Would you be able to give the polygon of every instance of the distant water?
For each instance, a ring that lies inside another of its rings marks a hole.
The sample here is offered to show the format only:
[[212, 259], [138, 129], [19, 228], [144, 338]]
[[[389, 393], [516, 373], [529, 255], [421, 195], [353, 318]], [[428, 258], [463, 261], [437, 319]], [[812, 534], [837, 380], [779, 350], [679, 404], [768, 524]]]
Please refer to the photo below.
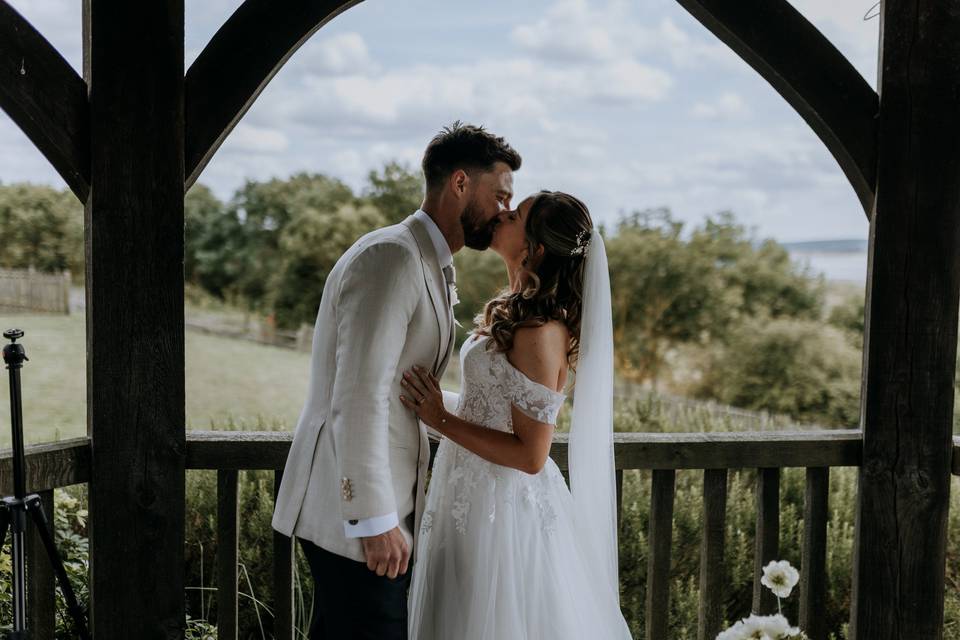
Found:
[[822, 273], [828, 280], [864, 283], [866, 278], [867, 258], [867, 243], [865, 239], [840, 239], [835, 240], [783, 243], [794, 261], [807, 266], [816, 274]]
[[790, 251], [791, 256], [794, 261], [809, 266], [813, 273], [822, 273], [829, 281], [846, 281], [858, 283], [864, 283], [866, 278], [867, 258], [867, 253], [807, 253]]

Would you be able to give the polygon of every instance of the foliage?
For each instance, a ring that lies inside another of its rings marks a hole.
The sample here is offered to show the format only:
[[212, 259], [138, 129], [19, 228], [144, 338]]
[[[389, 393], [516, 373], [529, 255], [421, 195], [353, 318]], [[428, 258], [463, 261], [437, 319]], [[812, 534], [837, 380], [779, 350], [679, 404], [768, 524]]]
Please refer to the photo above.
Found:
[[304, 208], [295, 212], [290, 222], [280, 234], [279, 247], [282, 258], [274, 267], [276, 271], [267, 281], [271, 283], [268, 303], [276, 315], [277, 326], [294, 328], [303, 322], [312, 322], [316, 316], [327, 276], [340, 256], [362, 235], [384, 224], [385, 220], [377, 209], [368, 204], [345, 203], [334, 209]]
[[198, 184], [188, 191], [185, 197], [185, 238], [184, 283], [198, 285], [218, 297], [224, 298], [233, 284], [243, 275], [245, 264], [243, 258], [246, 241], [242, 224], [238, 217], [224, 210], [224, 206], [208, 187]]
[[385, 216], [387, 224], [399, 223], [419, 208], [423, 199], [423, 181], [422, 174], [418, 169], [415, 173], [407, 165], [392, 161], [385, 164], [381, 171], [373, 170], [368, 173], [368, 186], [364, 192], [365, 199]]
[[11, 269], [26, 269], [32, 267], [42, 272], [60, 272], [69, 269], [75, 281], [82, 281], [84, 277], [83, 224], [83, 207], [69, 191], [24, 183], [6, 185], [0, 185], [0, 231], [3, 235], [4, 243], [3, 250], [0, 254], [0, 267]]
[[674, 219], [668, 209], [659, 208], [636, 212], [622, 220], [606, 244], [610, 266], [613, 310], [618, 366], [622, 373], [637, 380], [658, 380], [670, 349], [681, 344], [724, 344], [730, 339], [733, 329], [749, 318], [819, 318], [823, 302], [823, 283], [792, 264], [786, 250], [771, 240], [756, 244], [745, 228], [737, 223], [731, 213], [722, 213], [695, 228], [684, 238], [684, 224]]
[[475, 317], [482, 312], [484, 304], [500, 292], [508, 283], [508, 276], [502, 259], [491, 251], [480, 252], [468, 249], [464, 249], [453, 256], [457, 275], [457, 287], [459, 302], [454, 309], [457, 321], [462, 325], [458, 330], [458, 340], [463, 340], [475, 324]]
[[728, 343], [717, 349], [699, 390], [699, 394], [734, 406], [785, 414], [802, 423], [820, 423], [826, 426], [856, 427], [859, 421], [859, 401], [861, 354], [838, 329], [809, 320], [779, 319], [766, 322], [749, 322], [734, 332]]
[[853, 344], [862, 349], [863, 338], [865, 327], [865, 301], [863, 295], [850, 295], [840, 303], [833, 307], [828, 315], [827, 322], [837, 328], [848, 333]]

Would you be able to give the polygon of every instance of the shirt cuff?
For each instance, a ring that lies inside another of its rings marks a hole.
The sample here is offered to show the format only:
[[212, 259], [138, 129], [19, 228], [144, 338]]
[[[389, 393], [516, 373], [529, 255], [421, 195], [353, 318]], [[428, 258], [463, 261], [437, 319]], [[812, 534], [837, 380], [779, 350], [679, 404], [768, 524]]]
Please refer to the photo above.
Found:
[[344, 521], [344, 526], [345, 536], [349, 538], [368, 537], [378, 535], [388, 531], [398, 526], [399, 520], [396, 511], [388, 514], [364, 519]]

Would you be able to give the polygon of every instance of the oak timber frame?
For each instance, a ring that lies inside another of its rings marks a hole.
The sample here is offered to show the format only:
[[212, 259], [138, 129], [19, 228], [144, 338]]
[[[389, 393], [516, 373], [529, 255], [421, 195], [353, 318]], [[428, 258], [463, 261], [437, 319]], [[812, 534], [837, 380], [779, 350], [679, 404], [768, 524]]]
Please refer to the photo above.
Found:
[[[0, 105], [46, 157], [85, 206], [88, 375], [88, 433], [91, 445], [91, 618], [96, 638], [183, 636], [184, 435], [183, 197], [219, 146], [286, 60], [319, 28], [360, 0], [244, 0], [184, 75], [184, 1], [118, 2], [83, 0], [83, 79], [6, 0], [0, 0]], [[863, 446], [859, 485], [851, 634], [861, 640], [941, 638], [960, 267], [960, 16], [960, 3], [941, 0], [882, 0], [878, 95], [827, 40], [785, 0], [676, 0], [764, 77], [809, 124], [838, 162], [871, 222], [861, 422]]]

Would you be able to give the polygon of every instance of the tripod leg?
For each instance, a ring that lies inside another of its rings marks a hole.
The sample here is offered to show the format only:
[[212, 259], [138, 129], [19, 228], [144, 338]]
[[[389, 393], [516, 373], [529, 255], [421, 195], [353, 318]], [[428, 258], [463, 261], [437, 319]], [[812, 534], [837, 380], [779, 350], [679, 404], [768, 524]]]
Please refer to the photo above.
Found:
[[90, 640], [85, 618], [85, 613], [80, 606], [67, 576], [62, 560], [53, 540], [46, 517], [43, 511], [38, 495], [35, 500], [31, 500], [32, 496], [28, 499], [27, 505], [36, 526], [40, 538], [45, 548], [52, 567], [62, 590], [70, 614], [73, 620], [76, 634], [83, 640]]

